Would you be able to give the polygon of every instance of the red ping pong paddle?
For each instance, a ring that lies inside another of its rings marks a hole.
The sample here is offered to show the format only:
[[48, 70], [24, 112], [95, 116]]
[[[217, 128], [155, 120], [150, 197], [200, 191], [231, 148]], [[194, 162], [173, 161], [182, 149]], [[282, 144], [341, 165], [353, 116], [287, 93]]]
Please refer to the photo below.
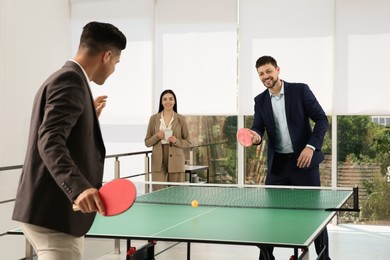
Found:
[[[130, 180], [124, 179], [115, 179], [103, 185], [99, 190], [99, 196], [103, 203], [105, 210], [106, 216], [113, 216], [122, 213], [128, 209], [132, 206], [135, 200], [136, 196], [136, 189], [134, 185]], [[73, 210], [76, 211], [80, 210], [77, 205], [73, 205]]]
[[252, 134], [249, 130], [248, 128], [242, 128], [237, 131], [237, 138], [240, 144], [245, 147], [248, 147], [252, 145], [252, 139], [253, 135]]

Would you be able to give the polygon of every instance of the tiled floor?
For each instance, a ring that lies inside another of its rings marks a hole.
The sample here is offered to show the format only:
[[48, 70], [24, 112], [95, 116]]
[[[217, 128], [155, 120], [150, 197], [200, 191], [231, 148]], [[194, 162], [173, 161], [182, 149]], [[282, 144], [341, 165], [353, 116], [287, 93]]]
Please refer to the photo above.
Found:
[[[390, 226], [354, 225], [334, 225], [330, 224], [328, 227], [330, 243], [330, 255], [333, 260], [386, 260], [390, 259]], [[258, 259], [259, 250], [253, 246], [242, 246], [211, 244], [203, 244], [191, 243], [191, 260], [254, 260]], [[95, 239], [86, 239], [86, 260], [125, 260], [126, 246], [124, 239], [121, 242], [121, 254], [114, 254], [114, 244], [113, 240]], [[186, 260], [186, 243], [180, 243], [172, 248], [163, 252], [155, 257], [156, 260]], [[275, 248], [275, 257], [279, 260], [288, 260], [293, 252], [292, 249]], [[156, 254], [175, 243], [158, 241], [155, 249]], [[314, 246], [310, 246], [310, 259], [316, 259]], [[133, 246], [139, 247], [145, 242], [143, 241], [134, 241]]]

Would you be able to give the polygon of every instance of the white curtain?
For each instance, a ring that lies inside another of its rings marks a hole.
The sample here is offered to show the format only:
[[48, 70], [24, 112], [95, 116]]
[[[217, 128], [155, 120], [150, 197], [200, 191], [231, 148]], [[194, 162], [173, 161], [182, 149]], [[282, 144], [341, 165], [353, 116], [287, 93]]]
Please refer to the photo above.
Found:
[[166, 89], [173, 89], [177, 95], [179, 112], [188, 115], [253, 115], [253, 98], [264, 89], [254, 67], [255, 62], [261, 55], [270, 55], [275, 57], [281, 69], [281, 78], [287, 81], [307, 83], [314, 93], [328, 115], [390, 115], [390, 108], [387, 104], [390, 89], [387, 85], [386, 77], [390, 69], [388, 62], [390, 55], [390, 15], [390, 2], [382, 0], [298, 0], [294, 1], [282, 0], [269, 1], [263, 0], [131, 0], [116, 0], [82, 1], [72, 0], [72, 23], [74, 30], [73, 45], [77, 42], [83, 23], [94, 19], [113, 22], [128, 35], [129, 43], [117, 72], [98, 93], [108, 93], [110, 107], [102, 116], [102, 122], [111, 124], [136, 123], [145, 124], [149, 116], [157, 111], [160, 93]]
[[360, 0], [336, 0], [336, 14], [335, 18], [336, 22], [335, 41], [335, 77], [334, 92], [333, 115], [390, 115], [390, 107], [389, 103], [390, 91], [388, 80], [390, 72], [390, 14], [390, 2], [385, 0], [374, 0], [370, 1]]
[[71, 9], [72, 25], [73, 30], [72, 35], [74, 53], [76, 52], [82, 28], [85, 24], [91, 21], [107, 22], [115, 25], [127, 36], [127, 48], [122, 52], [120, 64], [117, 64], [115, 73], [111, 75], [103, 86], [97, 86], [92, 84], [91, 88], [95, 96], [105, 94], [109, 96], [107, 100], [107, 106], [99, 119], [103, 125], [133, 125], [146, 124], [152, 111], [153, 60], [153, 36], [154, 20], [153, 18], [154, 6], [153, 0], [131, 0], [133, 1], [122, 0], [77, 1], [73, 0]]
[[390, 90], [386, 81], [390, 71], [390, 26], [390, 2], [382, 0], [367, 1], [363, 0], [336, 0], [332, 1], [316, 0], [299, 0], [295, 1], [277, 0], [272, 2], [263, 0], [242, 0], [239, 5], [240, 15], [239, 32], [240, 47], [239, 54], [240, 60], [239, 87], [239, 114], [253, 114], [253, 98], [264, 89], [258, 78], [254, 65], [257, 58], [263, 55], [270, 55], [276, 58], [281, 68], [281, 78], [287, 81], [308, 83], [328, 115], [390, 115], [390, 109], [389, 102]]
[[157, 110], [160, 93], [166, 89], [172, 89], [176, 94], [178, 102], [178, 112], [187, 115], [224, 115], [237, 113], [237, 0], [179, 0], [158, 0], [156, 7], [156, 23], [155, 42], [156, 46], [155, 105]]
[[240, 60], [239, 114], [253, 114], [253, 98], [265, 89], [258, 76], [255, 66], [255, 62], [260, 56], [269, 55], [276, 59], [281, 70], [280, 76], [283, 80], [291, 82], [302, 82], [308, 84], [325, 110], [329, 114], [332, 106], [333, 64], [333, 6], [332, 1], [314, 0], [299, 0], [293, 1], [277, 0], [273, 1], [257, 0], [240, 1], [240, 19], [239, 28], [240, 50], [239, 54]]

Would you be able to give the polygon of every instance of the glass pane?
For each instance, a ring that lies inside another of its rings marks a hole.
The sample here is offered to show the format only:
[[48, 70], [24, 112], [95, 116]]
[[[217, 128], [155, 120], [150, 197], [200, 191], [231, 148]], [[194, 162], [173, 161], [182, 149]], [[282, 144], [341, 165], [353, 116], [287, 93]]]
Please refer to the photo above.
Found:
[[[256, 146], [252, 146], [245, 148], [245, 161], [244, 159], [245, 167], [245, 184], [261, 185], [265, 183], [265, 179], [267, 171], [267, 138], [265, 135], [261, 144]], [[251, 128], [253, 124], [253, 116], [244, 116], [244, 127]]]
[[[205, 165], [209, 166], [209, 183], [216, 183], [233, 184], [237, 183], [237, 143], [236, 139], [237, 123], [237, 116], [186, 116], [187, 123], [190, 128], [193, 154], [193, 158], [190, 158], [189, 151], [187, 154], [187, 164], [192, 161], [193, 165]], [[206, 180], [205, 172], [203, 175], [199, 176], [201, 181]]]
[[340, 220], [342, 223], [351, 222], [353, 223], [386, 224], [390, 223], [390, 212], [389, 208], [390, 194], [390, 156], [389, 152], [390, 142], [390, 128], [386, 127], [376, 120], [372, 120], [371, 116], [338, 116], [338, 159], [337, 176], [338, 186], [343, 187], [352, 187], [356, 185], [359, 187], [359, 201], [361, 213], [344, 213], [340, 214]]
[[[267, 171], [267, 138], [266, 133], [261, 144], [262, 145], [254, 146], [245, 149], [245, 155], [246, 171], [245, 180], [246, 184], [251, 184], [260, 185], [265, 184], [265, 180]], [[331, 127], [329, 126], [327, 134], [325, 136], [322, 148], [322, 150], [325, 156], [325, 160], [320, 164], [320, 168], [321, 186], [331, 186]], [[253, 116], [245, 116], [244, 126], [250, 128], [252, 127], [253, 123]], [[328, 119], [331, 125], [331, 118], [329, 117]]]

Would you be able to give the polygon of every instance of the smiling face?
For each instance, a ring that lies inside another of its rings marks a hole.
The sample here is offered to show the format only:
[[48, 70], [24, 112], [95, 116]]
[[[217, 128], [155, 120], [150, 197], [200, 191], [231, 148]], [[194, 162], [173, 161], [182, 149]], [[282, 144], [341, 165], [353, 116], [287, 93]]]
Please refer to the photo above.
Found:
[[278, 67], [274, 67], [272, 64], [268, 63], [257, 68], [257, 70], [259, 77], [261, 81], [264, 85], [267, 88], [271, 90], [278, 88], [280, 84], [278, 84], [279, 82], [279, 76], [280, 68]]
[[173, 110], [173, 108], [175, 104], [175, 102], [176, 102], [174, 97], [173, 94], [169, 93], [167, 93], [163, 95], [161, 99], [161, 102], [164, 108], [164, 110]]

